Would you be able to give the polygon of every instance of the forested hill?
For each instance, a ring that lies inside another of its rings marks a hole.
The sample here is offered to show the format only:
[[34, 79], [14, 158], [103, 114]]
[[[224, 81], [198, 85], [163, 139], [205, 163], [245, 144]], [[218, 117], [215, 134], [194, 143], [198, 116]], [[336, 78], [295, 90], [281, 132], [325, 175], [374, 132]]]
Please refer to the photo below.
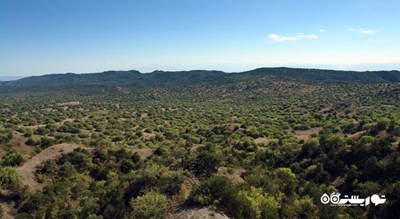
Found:
[[185, 85], [207, 83], [228, 83], [240, 81], [254, 80], [260, 77], [271, 75], [280, 76], [313, 83], [372, 83], [391, 83], [400, 82], [400, 71], [369, 71], [365, 72], [312, 69], [284, 68], [259, 68], [250, 71], [234, 73], [227, 73], [220, 71], [192, 70], [193, 71], [155, 71], [151, 73], [141, 73], [135, 70], [125, 71], [108, 71], [100, 73], [76, 74], [72, 73], [60, 74], [54, 74], [29, 77], [14, 81], [8, 82], [3, 82], [2, 85], [21, 86], [51, 86], [74, 85], [124, 85], [147, 86], [164, 86]]

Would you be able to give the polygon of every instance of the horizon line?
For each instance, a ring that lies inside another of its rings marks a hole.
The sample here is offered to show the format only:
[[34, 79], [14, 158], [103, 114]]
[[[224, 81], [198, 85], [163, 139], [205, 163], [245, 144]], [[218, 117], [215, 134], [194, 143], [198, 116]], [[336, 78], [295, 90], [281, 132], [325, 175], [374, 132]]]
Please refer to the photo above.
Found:
[[[216, 69], [202, 69], [198, 68], [178, 70], [166, 70], [156, 69], [152, 71], [142, 71], [134, 69], [107, 70], [100, 71], [86, 72], [73, 72], [67, 71], [63, 72], [43, 73], [27, 75], [8, 75], [0, 76], [0, 81], [9, 81], [16, 80], [29, 77], [35, 77], [53, 75], [58, 75], [73, 74], [77, 75], [86, 74], [96, 74], [108, 72], [121, 72], [136, 71], [142, 74], [150, 74], [158, 71], [165, 72], [179, 72], [202, 71], [217, 71], [226, 73], [230, 74], [231, 73], [242, 73], [258, 69], [267, 68], [275, 69], [280, 68], [297, 69], [320, 70], [330, 71], [351, 72], [375, 72], [384, 71], [388, 72], [393, 71], [400, 71], [399, 69], [390, 69], [383, 70], [385, 69], [373, 70], [355, 70], [335, 68], [313, 67], [301, 67], [279, 66], [263, 66], [265, 67], [248, 68], [250, 69], [239, 71], [228, 71]], [[1, 80], [7, 78], [12, 80]]]

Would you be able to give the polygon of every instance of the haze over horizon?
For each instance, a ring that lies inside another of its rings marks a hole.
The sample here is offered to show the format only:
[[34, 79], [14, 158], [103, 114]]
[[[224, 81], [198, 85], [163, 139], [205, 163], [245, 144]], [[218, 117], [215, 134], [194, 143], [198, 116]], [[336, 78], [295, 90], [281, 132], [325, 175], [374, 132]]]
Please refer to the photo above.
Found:
[[215, 1], [120, 1], [116, 2], [87, 0], [83, 2], [78, 0], [60, 1], [41, 0], [32, 2], [5, 0], [0, 2], [0, 25], [2, 32], [0, 39], [0, 77], [25, 76], [70, 72], [81, 73], [101, 72], [107, 70], [127, 70], [134, 69], [143, 72], [150, 72], [156, 70], [186, 70], [199, 69], [238, 72], [261, 67], [292, 67], [346, 70], [400, 70], [400, 30], [394, 27], [400, 26], [399, 1], [391, 0], [318, 1], [314, 0], [299, 1], [289, 0], [276, 2], [272, 1], [232, 2], [227, 0]]

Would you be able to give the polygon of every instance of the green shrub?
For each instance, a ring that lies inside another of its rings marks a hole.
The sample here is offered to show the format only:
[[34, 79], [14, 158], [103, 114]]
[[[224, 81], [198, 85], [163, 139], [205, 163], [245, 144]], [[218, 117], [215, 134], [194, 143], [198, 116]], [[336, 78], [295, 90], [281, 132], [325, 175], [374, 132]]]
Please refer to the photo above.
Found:
[[22, 186], [20, 182], [21, 177], [17, 172], [15, 168], [11, 167], [0, 167], [0, 187], [7, 190], [14, 191], [14, 192], [19, 190]]
[[26, 158], [25, 156], [18, 152], [8, 152], [0, 161], [0, 165], [5, 166], [18, 166], [25, 162]]
[[131, 206], [133, 209], [133, 215], [135, 218], [142, 219], [146, 218], [153, 219], [160, 219], [165, 217], [165, 215], [167, 208], [168, 201], [166, 196], [153, 191], [151, 191], [130, 201]]

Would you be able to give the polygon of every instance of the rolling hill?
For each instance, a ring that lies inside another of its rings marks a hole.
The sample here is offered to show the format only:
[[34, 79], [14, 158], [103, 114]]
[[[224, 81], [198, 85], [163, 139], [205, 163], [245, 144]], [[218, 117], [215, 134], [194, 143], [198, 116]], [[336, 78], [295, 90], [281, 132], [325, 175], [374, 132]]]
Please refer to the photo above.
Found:
[[2, 86], [15, 86], [19, 87], [30, 86], [60, 86], [83, 85], [129, 85], [142, 87], [155, 86], [166, 86], [187, 85], [208, 83], [216, 84], [252, 80], [256, 80], [261, 77], [270, 75], [284, 77], [311, 83], [321, 83], [328, 84], [337, 83], [341, 84], [362, 83], [393, 83], [400, 82], [400, 71], [368, 71], [364, 72], [311, 69], [285, 68], [260, 68], [244, 72], [230, 73], [219, 71], [193, 70], [191, 71], [156, 71], [149, 73], [143, 73], [134, 70], [126, 71], [107, 71], [100, 73], [74, 74], [75, 73], [57, 74], [52, 74], [40, 76], [34, 76], [8, 82], [2, 82]]

